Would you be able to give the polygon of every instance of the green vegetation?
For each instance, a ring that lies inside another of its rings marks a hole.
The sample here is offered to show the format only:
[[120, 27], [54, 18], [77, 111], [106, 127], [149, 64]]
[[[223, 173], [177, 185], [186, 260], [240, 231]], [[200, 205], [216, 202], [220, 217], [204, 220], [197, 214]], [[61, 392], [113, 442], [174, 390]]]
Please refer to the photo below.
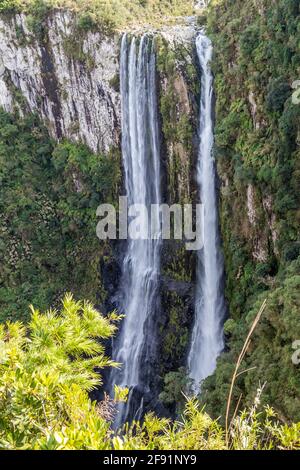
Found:
[[71, 295], [66, 295], [60, 311], [49, 311], [43, 314], [32, 308], [31, 320], [26, 328], [21, 322], [1, 324], [0, 332], [0, 449], [45, 450], [79, 449], [84, 450], [130, 450], [149, 449], [173, 450], [259, 449], [300, 449], [300, 423], [289, 426], [279, 424], [273, 410], [267, 407], [259, 414], [259, 395], [250, 410], [239, 415], [231, 424], [230, 440], [226, 443], [225, 434], [218, 422], [211, 419], [199, 406], [195, 399], [187, 401], [181, 421], [174, 423], [166, 419], [160, 419], [151, 413], [146, 416], [143, 424], [135, 423], [121, 432], [113, 432], [109, 426], [116, 411], [115, 402], [126, 399], [127, 391], [117, 389], [114, 401], [108, 397], [96, 404], [89, 399], [88, 392], [101, 384], [99, 370], [109, 366], [117, 366], [105, 356], [101, 341], [115, 334], [118, 318], [114, 315], [104, 319], [89, 302], [76, 302]]
[[187, 348], [189, 339], [189, 332], [186, 319], [184, 316], [185, 306], [183, 300], [174, 292], [170, 292], [167, 296], [166, 302], [168, 310], [168, 323], [164, 326], [163, 333], [163, 338], [161, 348], [161, 352], [164, 359], [162, 366], [163, 367], [167, 366], [167, 368], [171, 367], [181, 362]]
[[[292, 363], [293, 341], [300, 339], [299, 298], [300, 276], [299, 203], [300, 105], [292, 102], [293, 82], [300, 79], [299, 26], [299, 0], [212, 0], [207, 16], [208, 30], [214, 44], [215, 54], [213, 63], [216, 97], [216, 156], [221, 183], [220, 215], [227, 275], [225, 288], [231, 317], [225, 324], [227, 347], [218, 362], [216, 373], [204, 382], [200, 399], [186, 402], [182, 392], [188, 393], [190, 385], [182, 365], [187, 346], [190, 318], [182, 299], [175, 292], [165, 293], [166, 321], [161, 327], [161, 353], [163, 358], [160, 371], [164, 384], [160, 399], [176, 413], [180, 421], [174, 424], [151, 415], [122, 435], [114, 435], [109, 425], [116, 404], [109, 399], [97, 405], [89, 400], [87, 393], [101, 378], [94, 373], [94, 366], [108, 364], [100, 349], [88, 350], [95, 335], [106, 339], [115, 331], [109, 320], [101, 319], [89, 304], [75, 304], [70, 297], [66, 298], [62, 314], [33, 315], [27, 330], [20, 324], [2, 325], [0, 396], [0, 447], [6, 448], [185, 449], [228, 449], [222, 428], [231, 378], [247, 330], [263, 300], [267, 297], [267, 307], [255, 332], [244, 362], [244, 372], [237, 379], [233, 395], [231, 416], [237, 403], [241, 411], [231, 427], [229, 448], [299, 448], [299, 424], [291, 424], [300, 420], [299, 367]], [[77, 297], [100, 303], [105, 296], [99, 275], [99, 258], [112, 248], [99, 244], [95, 235], [97, 207], [101, 201], [114, 202], [118, 191], [121, 170], [117, 155], [93, 155], [85, 146], [67, 142], [53, 143], [35, 115], [22, 119], [0, 112], [0, 258], [0, 321], [28, 319], [28, 303], [32, 303], [42, 310], [50, 305], [55, 308], [65, 291], [72, 291]], [[199, 82], [191, 51], [181, 47], [171, 48], [164, 38], [157, 36], [157, 61], [160, 78], [160, 108], [164, 138], [169, 202], [189, 202], [195, 198], [193, 178], [193, 140], [198, 111]], [[28, 27], [39, 40], [47, 40], [46, 20], [52, 8], [69, 8], [77, 15], [72, 38], [64, 38], [64, 47], [68, 56], [80, 61], [89, 69], [95, 65], [82, 48], [82, 34], [95, 28], [106, 34], [141, 25], [159, 25], [173, 22], [176, 16], [192, 14], [192, 2], [184, 0], [0, 0], [0, 11], [3, 15], [18, 11], [26, 11]], [[163, 274], [170, 279], [191, 282], [193, 259], [178, 246], [164, 247]], [[82, 350], [74, 351], [74, 339], [84, 330]], [[100, 321], [98, 329], [86, 324], [87, 314]], [[116, 74], [110, 84], [118, 91], [120, 78]], [[14, 89], [15, 102], [22, 104], [24, 97]], [[259, 396], [260, 412], [257, 408], [257, 388], [264, 389]], [[18, 30], [20, 47], [24, 39], [22, 30]], [[71, 313], [76, 320], [72, 330]]]
[[192, 108], [191, 99], [192, 94], [197, 94], [199, 90], [197, 70], [193, 62], [193, 48], [189, 49], [179, 45], [171, 48], [169, 43], [161, 36], [156, 37], [157, 57], [157, 65], [161, 78], [161, 83], [164, 83], [164, 87], [160, 93], [160, 111], [162, 118], [162, 126], [165, 142], [168, 148], [168, 160], [169, 196], [172, 201], [190, 202], [191, 199], [190, 188], [185, 185], [191, 177], [192, 151], [193, 136], [195, 132], [196, 114], [196, 110]]
[[262, 400], [266, 404], [271, 404], [281, 418], [286, 422], [300, 419], [300, 399], [299, 395], [300, 381], [298, 366], [292, 363], [293, 343], [300, 335], [299, 311], [300, 307], [299, 289], [300, 285], [300, 259], [291, 263], [285, 272], [274, 281], [274, 285], [270, 292], [258, 295], [257, 299], [249, 313], [234, 321], [230, 320], [229, 330], [225, 328], [230, 338], [229, 344], [230, 350], [220, 357], [215, 374], [204, 382], [203, 391], [201, 398], [201, 403], [207, 403], [207, 411], [214, 416], [225, 415], [225, 402], [236, 361], [245, 338], [245, 333], [249, 328], [263, 299], [267, 297], [267, 306], [253, 336], [250, 347], [243, 364], [243, 370], [250, 370], [238, 378], [234, 393], [234, 402], [237, 403], [241, 396], [244, 406], [248, 406], [252, 403], [259, 383], [266, 384]]
[[174, 407], [174, 403], [176, 406], [175, 412], [177, 416], [180, 416], [184, 410], [186, 403], [186, 398], [191, 392], [191, 382], [188, 377], [185, 367], [180, 367], [178, 371], [172, 372], [167, 373], [164, 378], [164, 382], [163, 391], [160, 393], [159, 398], [166, 406]]
[[119, 179], [119, 160], [112, 156], [93, 155], [85, 146], [66, 142], [56, 144], [50, 140], [48, 135], [35, 116], [29, 116], [22, 120], [0, 111], [0, 197], [1, 231], [0, 254], [1, 261], [0, 272], [0, 320], [15, 319], [23, 319], [27, 318], [28, 304], [32, 301], [39, 309], [44, 309], [49, 305], [55, 305], [65, 289], [94, 301], [102, 291], [98, 273], [99, 259], [104, 248], [100, 246], [95, 233], [97, 224], [96, 209], [101, 201], [114, 201]]
[[215, 47], [213, 64], [217, 99], [216, 108], [216, 155], [219, 172], [222, 180], [220, 213], [227, 273], [227, 295], [232, 319], [225, 325], [229, 350], [220, 358], [216, 374], [205, 382], [203, 399], [213, 416], [224, 415], [224, 406], [235, 361], [240, 350], [243, 334], [262, 300], [268, 298], [267, 309], [253, 339], [244, 369], [252, 369], [239, 377], [235, 394], [235, 402], [241, 397], [242, 406], [249, 405], [254, 398], [259, 381], [265, 383], [264, 400], [275, 407], [280, 416], [287, 421], [300, 418], [299, 385], [299, 369], [291, 361], [293, 341], [300, 337], [299, 298], [300, 263], [299, 258], [299, 216], [300, 106], [292, 102], [292, 83], [300, 78], [299, 31], [300, 17], [299, 2], [292, 0], [280, 0], [274, 3], [269, 0], [259, 2], [238, 0], [234, 2], [220, 0], [211, 2], [207, 25]]
[[80, 39], [76, 39], [76, 34], [75, 32], [69, 37], [65, 38], [63, 43], [64, 51], [69, 58], [79, 62], [84, 65], [87, 70], [91, 70], [95, 68], [95, 62], [93, 57], [89, 54], [83, 50], [83, 43]]
[[[120, 30], [131, 26], [151, 24], [157, 26], [168, 23], [172, 23], [177, 16], [185, 16], [193, 14], [194, 4], [193, 0], [0, 0], [0, 12], [6, 12], [24, 11], [30, 14], [35, 27], [42, 28], [42, 21], [44, 17], [51, 8], [69, 9], [78, 15], [78, 24], [81, 29], [86, 31], [99, 26], [106, 32], [112, 32], [116, 30]], [[33, 29], [37, 33], [38, 29]]]

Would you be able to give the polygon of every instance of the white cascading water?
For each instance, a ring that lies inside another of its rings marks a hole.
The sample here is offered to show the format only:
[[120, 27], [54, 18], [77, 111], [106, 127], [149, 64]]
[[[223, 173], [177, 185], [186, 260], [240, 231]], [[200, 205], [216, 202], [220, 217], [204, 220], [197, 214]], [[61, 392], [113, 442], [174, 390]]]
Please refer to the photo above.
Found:
[[200, 193], [201, 202], [204, 207], [202, 225], [203, 249], [198, 252], [197, 281], [197, 286], [195, 308], [195, 318], [188, 360], [188, 367], [190, 376], [194, 381], [194, 390], [196, 394], [200, 389], [202, 379], [203, 380], [214, 372], [217, 358], [224, 348], [223, 325], [225, 310], [225, 304], [222, 290], [222, 280], [224, 267], [220, 247], [218, 228], [218, 212], [216, 188], [216, 175], [215, 162], [213, 156], [213, 147], [214, 143], [212, 109], [213, 111], [213, 77], [210, 65], [213, 50], [211, 41], [202, 33], [197, 36], [196, 42], [197, 52], [201, 70], [201, 95], [199, 129], [200, 142], [197, 167], [197, 177]]
[[[128, 198], [128, 205], [143, 204], [150, 212], [151, 204], [161, 203], [160, 176], [160, 160], [156, 79], [156, 63], [153, 40], [146, 35], [139, 39], [125, 35], [122, 39], [120, 65], [120, 81], [122, 105], [122, 154], [125, 177], [126, 194]], [[120, 309], [125, 315], [119, 337], [113, 346], [113, 359], [122, 364], [121, 370], [113, 369], [110, 378], [111, 391], [115, 384], [132, 388], [136, 386], [146, 391], [150, 387], [147, 377], [151, 372], [149, 367], [155, 346], [155, 333], [152, 320], [157, 313], [161, 239], [159, 212], [154, 212], [155, 223], [158, 228], [156, 240], [150, 238], [143, 240], [128, 239], [125, 257], [123, 263], [119, 304]], [[120, 424], [128, 416], [128, 410], [121, 406], [117, 420]], [[141, 231], [149, 224], [149, 217], [141, 219]]]

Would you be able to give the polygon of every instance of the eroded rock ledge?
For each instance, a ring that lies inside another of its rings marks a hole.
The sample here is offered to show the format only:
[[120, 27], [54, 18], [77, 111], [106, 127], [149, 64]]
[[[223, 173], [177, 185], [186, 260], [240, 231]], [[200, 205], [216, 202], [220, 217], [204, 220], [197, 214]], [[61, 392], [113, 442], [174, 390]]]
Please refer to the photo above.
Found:
[[[58, 139], [64, 137], [75, 141], [83, 141], [95, 152], [105, 152], [114, 147], [118, 147], [120, 142], [120, 122], [121, 116], [119, 89], [119, 50], [121, 31], [112, 36], [105, 35], [98, 31], [83, 31], [78, 28], [76, 18], [71, 12], [58, 10], [50, 13], [44, 21], [43, 29], [45, 34], [40, 39], [36, 33], [31, 31], [29, 21], [25, 14], [5, 15], [0, 16], [0, 106], [10, 113], [17, 109], [22, 114], [29, 112], [37, 112], [47, 126], [52, 137]], [[193, 24], [167, 27], [161, 30], [161, 34], [172, 48], [178, 43], [184, 44], [192, 41], [194, 30]], [[138, 29], [132, 34], [143, 34]]]

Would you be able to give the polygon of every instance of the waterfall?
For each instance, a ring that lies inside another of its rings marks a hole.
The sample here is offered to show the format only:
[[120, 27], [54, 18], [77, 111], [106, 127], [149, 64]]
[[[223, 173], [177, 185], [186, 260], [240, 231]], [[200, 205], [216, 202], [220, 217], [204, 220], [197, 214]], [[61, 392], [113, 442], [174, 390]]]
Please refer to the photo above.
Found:
[[214, 372], [217, 358], [224, 348], [223, 329], [223, 323], [225, 312], [225, 303], [222, 290], [223, 266], [223, 260], [220, 249], [220, 243], [218, 229], [218, 213], [216, 187], [216, 172], [213, 154], [213, 146], [214, 142], [212, 113], [213, 107], [213, 77], [210, 66], [213, 48], [211, 42], [202, 32], [197, 37], [196, 41], [197, 53], [199, 59], [201, 71], [201, 95], [199, 129], [200, 141], [197, 166], [197, 180], [199, 188], [201, 201], [204, 207], [202, 224], [203, 242], [203, 249], [198, 252], [197, 269], [197, 285], [195, 305], [195, 318], [188, 360], [188, 367], [190, 376], [194, 381], [195, 392], [199, 391], [201, 381]]
[[[120, 82], [122, 106], [122, 153], [126, 192], [129, 206], [133, 204], [143, 204], [150, 212], [151, 204], [161, 203], [160, 174], [160, 161], [156, 77], [156, 62], [153, 39], [145, 35], [139, 39], [123, 35], [121, 47]], [[125, 315], [119, 336], [113, 346], [113, 359], [122, 364], [121, 370], [113, 370], [110, 377], [111, 390], [115, 384], [131, 388], [131, 393], [137, 387], [143, 395], [150, 391], [151, 374], [155, 360], [155, 318], [159, 310], [158, 281], [159, 283], [161, 238], [159, 212], [154, 213], [154, 224], [158, 229], [156, 240], [149, 237], [149, 217], [140, 213], [140, 228], [148, 233], [147, 239], [128, 239], [125, 256], [123, 261], [119, 305], [120, 311]], [[131, 402], [125, 406], [120, 406], [117, 420], [119, 423], [134, 416], [141, 407], [141, 402], [134, 408]]]

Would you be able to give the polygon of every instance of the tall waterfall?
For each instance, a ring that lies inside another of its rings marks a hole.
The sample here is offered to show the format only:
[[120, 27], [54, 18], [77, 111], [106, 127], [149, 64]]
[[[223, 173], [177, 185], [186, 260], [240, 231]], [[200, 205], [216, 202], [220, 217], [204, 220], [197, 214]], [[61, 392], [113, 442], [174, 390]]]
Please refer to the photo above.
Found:
[[[160, 176], [160, 161], [156, 77], [156, 62], [153, 40], [146, 35], [139, 39], [135, 38], [129, 39], [125, 34], [122, 39], [121, 52], [120, 79], [122, 106], [122, 154], [125, 177], [125, 183], [128, 205], [142, 204], [150, 210], [151, 204], [161, 203]], [[112, 370], [109, 386], [120, 385], [133, 389], [137, 386], [142, 395], [148, 392], [151, 378], [151, 362], [154, 362], [155, 348], [155, 317], [158, 312], [158, 284], [160, 268], [160, 255], [161, 241], [159, 211], [154, 214], [154, 223], [157, 228], [156, 239], [128, 239], [126, 252], [123, 263], [119, 308], [125, 315], [119, 337], [113, 347], [113, 358], [122, 364], [121, 370]], [[140, 229], [146, 231], [150, 221], [147, 216], [140, 212]], [[124, 421], [128, 416], [129, 403], [127, 407], [120, 407], [118, 421]], [[133, 408], [130, 413], [137, 413]]]
[[197, 286], [195, 308], [195, 320], [188, 359], [188, 365], [190, 376], [195, 381], [195, 392], [199, 391], [201, 381], [214, 372], [217, 358], [224, 348], [223, 331], [222, 327], [225, 311], [225, 304], [222, 292], [223, 261], [220, 249], [220, 244], [218, 230], [218, 214], [216, 188], [216, 173], [213, 155], [213, 146], [214, 142], [212, 113], [213, 105], [213, 78], [210, 66], [213, 48], [210, 40], [202, 33], [197, 36], [196, 42], [197, 52], [201, 69], [201, 95], [199, 129], [200, 139], [197, 168], [197, 179], [199, 187], [201, 201], [204, 207], [202, 224], [203, 236], [203, 249], [198, 252], [197, 281]]

